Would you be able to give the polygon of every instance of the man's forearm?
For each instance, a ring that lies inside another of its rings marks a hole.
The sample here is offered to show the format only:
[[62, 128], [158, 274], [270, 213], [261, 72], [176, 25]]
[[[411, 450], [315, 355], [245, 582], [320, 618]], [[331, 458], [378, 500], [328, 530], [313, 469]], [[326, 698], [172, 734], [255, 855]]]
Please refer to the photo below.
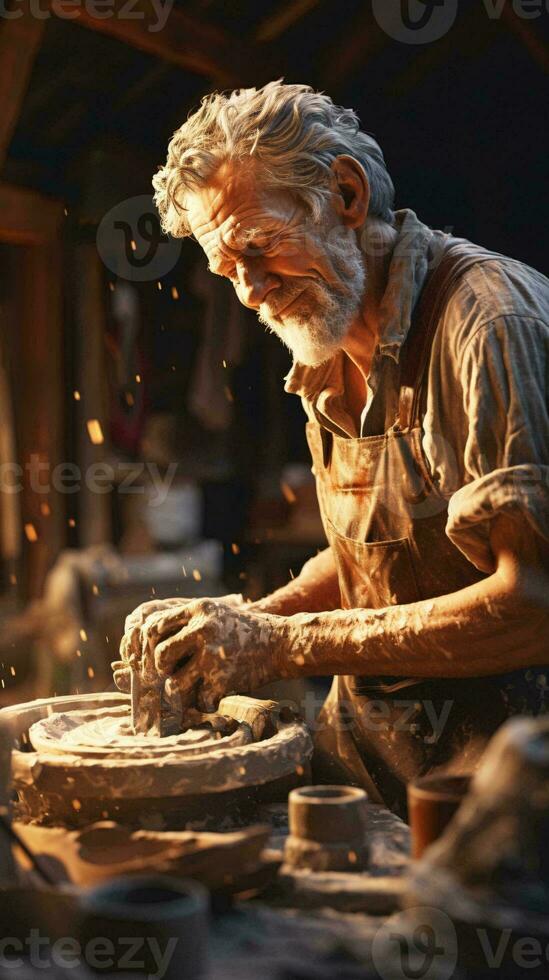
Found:
[[495, 573], [487, 579], [452, 594], [411, 604], [374, 610], [368, 609], [340, 610], [328, 613], [296, 616], [292, 621], [291, 640], [282, 670], [286, 676], [308, 676], [320, 674], [349, 674], [369, 676], [460, 677], [492, 675], [547, 662], [549, 625], [549, 597], [544, 601], [532, 601], [509, 590]]
[[317, 612], [337, 609], [340, 605], [340, 593], [336, 568], [331, 549], [327, 548], [308, 561], [296, 578], [272, 594], [252, 604], [250, 608], [258, 612], [266, 612], [278, 615], [289, 616], [303, 612]]

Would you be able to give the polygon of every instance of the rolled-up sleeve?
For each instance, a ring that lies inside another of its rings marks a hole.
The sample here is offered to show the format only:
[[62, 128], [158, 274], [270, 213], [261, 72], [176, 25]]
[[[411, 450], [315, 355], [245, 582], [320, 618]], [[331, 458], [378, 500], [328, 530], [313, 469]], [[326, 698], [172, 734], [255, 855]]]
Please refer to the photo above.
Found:
[[489, 543], [490, 523], [498, 513], [513, 511], [522, 514], [538, 534], [549, 543], [549, 324], [534, 317], [507, 314], [482, 325], [468, 341], [460, 357], [460, 376], [463, 405], [468, 427], [464, 455], [465, 484], [452, 495], [449, 504], [447, 535], [476, 567], [485, 572], [494, 571], [494, 560]]

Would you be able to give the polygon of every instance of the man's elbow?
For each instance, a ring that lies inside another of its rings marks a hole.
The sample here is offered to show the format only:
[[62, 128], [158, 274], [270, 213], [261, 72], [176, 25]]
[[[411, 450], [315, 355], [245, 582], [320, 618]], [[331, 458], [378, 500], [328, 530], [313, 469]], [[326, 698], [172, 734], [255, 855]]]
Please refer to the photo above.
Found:
[[533, 565], [513, 555], [509, 560], [503, 560], [498, 563], [497, 575], [501, 591], [510, 608], [515, 614], [546, 618], [549, 626], [549, 573], [543, 565]]
[[523, 516], [502, 514], [492, 523], [490, 541], [496, 560], [496, 576], [499, 588], [512, 610], [525, 615], [549, 615], [549, 548]]

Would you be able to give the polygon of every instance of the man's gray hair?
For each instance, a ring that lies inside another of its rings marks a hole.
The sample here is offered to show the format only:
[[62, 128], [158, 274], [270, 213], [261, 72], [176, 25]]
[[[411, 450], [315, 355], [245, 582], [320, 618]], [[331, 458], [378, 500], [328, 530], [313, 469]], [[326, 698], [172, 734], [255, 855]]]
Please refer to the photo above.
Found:
[[318, 221], [329, 190], [330, 166], [335, 157], [342, 154], [350, 155], [362, 164], [370, 185], [369, 214], [393, 224], [394, 186], [386, 168], [382, 150], [374, 138], [361, 131], [358, 117], [354, 110], [336, 106], [328, 95], [314, 91], [309, 85], [285, 84], [279, 79], [260, 88], [239, 89], [229, 94], [213, 93], [203, 98], [200, 106], [174, 134], [169, 144], [167, 162], [153, 178], [155, 198], [164, 231], [178, 238], [191, 234], [184, 208], [185, 193], [205, 186], [225, 160], [233, 160], [244, 166], [251, 158], [259, 167], [266, 186], [291, 190], [305, 205]]

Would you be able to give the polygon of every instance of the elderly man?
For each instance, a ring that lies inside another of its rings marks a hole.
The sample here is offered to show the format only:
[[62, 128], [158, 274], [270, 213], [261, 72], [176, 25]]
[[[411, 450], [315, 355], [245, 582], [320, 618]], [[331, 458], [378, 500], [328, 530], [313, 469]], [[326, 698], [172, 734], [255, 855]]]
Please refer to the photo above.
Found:
[[153, 179], [164, 229], [175, 236], [192, 235], [205, 252], [211, 272], [229, 278], [240, 300], [291, 349], [295, 361], [285, 389], [301, 396], [328, 548], [307, 562], [297, 579], [261, 601], [245, 605], [239, 597], [145, 604], [130, 617], [114, 679], [126, 690], [130, 669], [147, 686], [164, 677], [185, 708], [212, 709], [227, 692], [247, 693], [274, 679], [334, 675], [333, 687], [318, 722], [317, 757], [325, 778], [358, 783], [402, 813], [407, 781], [432, 770], [459, 772], [473, 768], [492, 733], [510, 714], [543, 712], [548, 702], [545, 670], [549, 621], [549, 500], [548, 479], [549, 280], [525, 265], [430, 229], [409, 210], [393, 212], [394, 189], [379, 144], [360, 130], [357, 115], [307, 86], [273, 82], [262, 88], [210, 95], [173, 136], [166, 164]]

